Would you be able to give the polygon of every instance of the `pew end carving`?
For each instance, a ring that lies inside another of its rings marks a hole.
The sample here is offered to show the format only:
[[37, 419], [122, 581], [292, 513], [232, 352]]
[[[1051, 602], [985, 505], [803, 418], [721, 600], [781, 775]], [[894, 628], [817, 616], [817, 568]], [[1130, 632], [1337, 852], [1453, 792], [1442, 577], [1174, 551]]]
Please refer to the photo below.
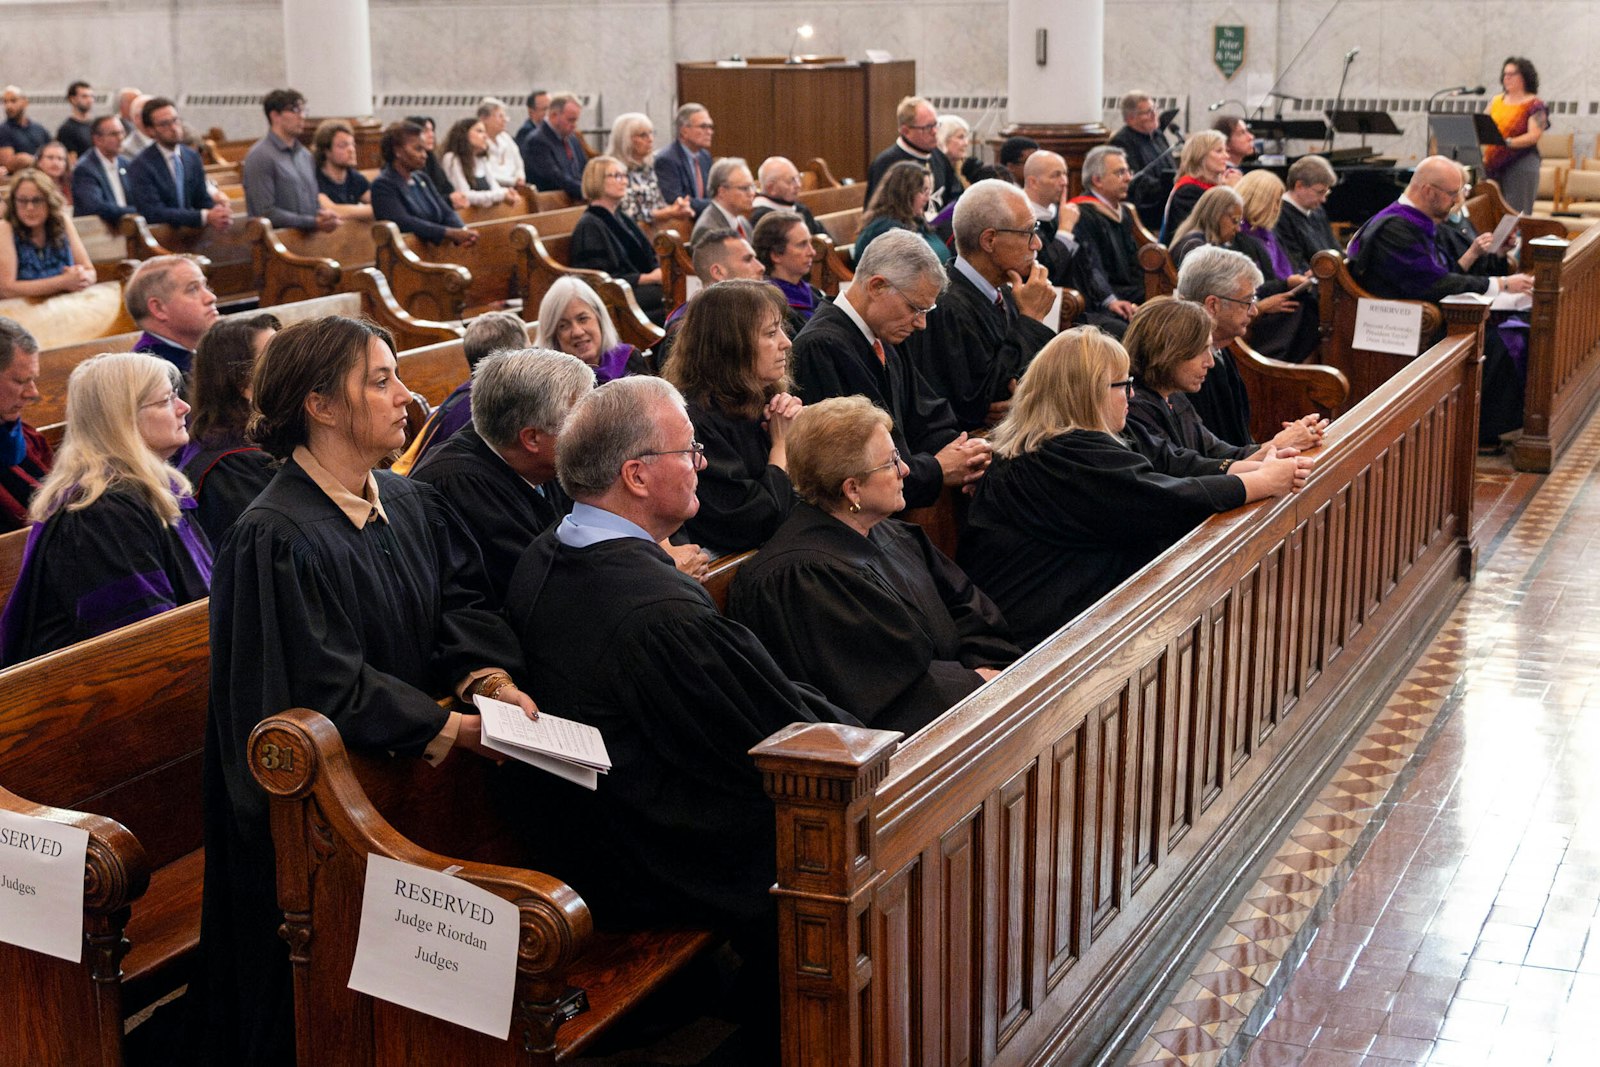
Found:
[[567, 266], [558, 262], [547, 249], [538, 229], [528, 223], [519, 223], [510, 231], [509, 241], [517, 257], [517, 275], [523, 287], [521, 313], [525, 321], [536, 321], [540, 304], [552, 285], [563, 276], [574, 276], [582, 279], [594, 289], [609, 311], [620, 340], [646, 352], [655, 348], [665, 335], [664, 330], [653, 323], [639, 306], [629, 285], [600, 271]]
[[465, 331], [459, 323], [427, 320], [413, 315], [400, 306], [383, 274], [372, 266], [343, 272], [342, 285], [345, 291], [360, 295], [362, 312], [393, 333], [398, 348], [403, 351], [461, 337]]
[[253, 247], [254, 269], [260, 284], [260, 306], [265, 308], [300, 300], [331, 295], [339, 291], [342, 279], [342, 265], [331, 258], [298, 254], [289, 250], [270, 222], [264, 218], [253, 218], [248, 225]]
[[1176, 271], [1166, 246], [1153, 240], [1140, 246], [1138, 250], [1138, 262], [1144, 274], [1146, 300], [1175, 293], [1176, 288]]
[[472, 282], [471, 272], [457, 264], [425, 262], [393, 222], [382, 221], [372, 224], [375, 267], [389, 283], [389, 287], [399, 305], [417, 318], [439, 321], [460, 321], [467, 307], [467, 294]]
[[1523, 432], [1512, 448], [1513, 461], [1518, 470], [1548, 471], [1576, 436], [1600, 397], [1600, 316], [1594, 309], [1600, 306], [1600, 238], [1592, 227], [1572, 240], [1551, 236], [1537, 238], [1524, 244], [1522, 266], [1534, 276], [1533, 305], [1529, 322]]
[[688, 298], [688, 279], [694, 276], [693, 264], [686, 243], [677, 230], [668, 228], [655, 234], [652, 243], [657, 255], [661, 270], [664, 305], [670, 310], [682, 305]]
[[1251, 399], [1251, 435], [1255, 441], [1268, 441], [1280, 431], [1284, 422], [1293, 420], [1315, 411], [1330, 419], [1345, 408], [1350, 392], [1349, 380], [1338, 368], [1315, 364], [1295, 364], [1262, 356], [1242, 340], [1235, 340], [1228, 348]]
[[810, 278], [811, 284], [832, 300], [853, 278], [853, 270], [842, 255], [831, 237], [825, 234], [814, 234], [812, 238], [814, 257]]

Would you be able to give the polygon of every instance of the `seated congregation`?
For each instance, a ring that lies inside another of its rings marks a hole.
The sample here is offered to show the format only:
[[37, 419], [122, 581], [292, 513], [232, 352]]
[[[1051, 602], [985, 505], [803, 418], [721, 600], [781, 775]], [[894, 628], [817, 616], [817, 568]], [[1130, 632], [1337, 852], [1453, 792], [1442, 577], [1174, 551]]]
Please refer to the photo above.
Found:
[[[145, 259], [124, 286], [128, 313], [143, 331], [133, 351], [93, 354], [65, 378], [65, 424], [56, 446], [24, 419], [50, 352], [0, 318], [0, 510], [26, 546], [0, 622], [0, 664], [11, 669], [209, 597], [209, 716], [203, 737], [204, 875], [198, 954], [181, 1008], [188, 1050], [199, 1062], [294, 1062], [296, 1000], [270, 801], [249, 758], [257, 726], [296, 707], [320, 711], [352, 754], [438, 765], [481, 760], [484, 773], [563, 815], [560, 829], [530, 815], [514, 828], [527, 855], [579, 895], [603, 930], [685, 928], [710, 930], [742, 964], [731, 1005], [746, 1063], [779, 1062], [780, 819], [750, 751], [809, 723], [918, 734], [1079, 619], [1214, 515], [1304, 490], [1332, 412], [1254, 408], [1246, 358], [1315, 359], [1318, 309], [1293, 293], [1331, 237], [1318, 205], [1334, 175], [1316, 156], [1282, 181], [1227, 181], [1219, 146], [1197, 136], [1165, 222], [1172, 230], [1173, 295], [1147, 298], [1138, 253], [1150, 238], [1129, 201], [1130, 154], [1113, 143], [1090, 152], [1074, 198], [1061, 155], [1034, 150], [1014, 167], [966, 167], [939, 146], [966, 140], [915, 97], [899, 105], [899, 137], [874, 163], [847, 289], [819, 289], [816, 228], [789, 160], [713, 159], [709, 112], [686, 104], [660, 152], [644, 115], [619, 117], [606, 155], [583, 144], [572, 94], [530, 93], [528, 123], [513, 137], [499, 100], [452, 124], [436, 160], [429, 121], [385, 130], [382, 172], [360, 189], [350, 128], [326, 125], [303, 147], [301, 94], [278, 89], [264, 103], [269, 129], [242, 167], [249, 214], [304, 233], [388, 221], [428, 243], [471, 247], [481, 236], [460, 213], [560, 191], [581, 214], [570, 232], [570, 267], [531, 308], [481, 313], [465, 324], [454, 387], [431, 412], [407, 384], [409, 350], [379, 324], [339, 315], [285, 322], [270, 305], [221, 316], [202, 263], [185, 255]], [[1465, 186], [1429, 159], [1402, 201], [1360, 231], [1349, 266], [1379, 295], [1430, 299], [1451, 291], [1518, 290], [1526, 276], [1490, 259], [1459, 214]], [[77, 162], [111, 190], [95, 210], [160, 208], [176, 226], [227, 226], [228, 200], [212, 196], [164, 98], [139, 113], [153, 141], [123, 172], [108, 129]], [[597, 726], [614, 764], [595, 792], [491, 762], [471, 698], [487, 696]], [[84, 285], [87, 260], [50, 177], [28, 169], [14, 179], [0, 243], [0, 288], [56, 262], [38, 296]], [[596, 276], [620, 280], [666, 336], [651, 348], [625, 342]], [[679, 298], [647, 232], [694, 229], [687, 250], [698, 289]], [[1485, 440], [1515, 427], [1513, 384], [1491, 354], [1485, 374]]]

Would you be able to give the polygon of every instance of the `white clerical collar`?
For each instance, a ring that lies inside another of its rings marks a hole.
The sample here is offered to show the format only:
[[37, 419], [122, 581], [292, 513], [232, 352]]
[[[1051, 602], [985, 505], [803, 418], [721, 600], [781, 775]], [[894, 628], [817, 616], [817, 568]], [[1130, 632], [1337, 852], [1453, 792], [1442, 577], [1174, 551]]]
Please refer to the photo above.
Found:
[[924, 152], [907, 143], [904, 138], [901, 137], [897, 139], [897, 144], [901, 149], [915, 158], [922, 161], [927, 161], [931, 160], [932, 152]]
[[1056, 205], [1040, 205], [1030, 197], [1026, 198], [1034, 218], [1041, 221], [1052, 220], [1056, 217], [1057, 210]]
[[1304, 216], [1308, 218], [1311, 213], [1311, 209], [1302, 206], [1287, 193], [1284, 193], [1281, 198], [1285, 204], [1291, 206]]

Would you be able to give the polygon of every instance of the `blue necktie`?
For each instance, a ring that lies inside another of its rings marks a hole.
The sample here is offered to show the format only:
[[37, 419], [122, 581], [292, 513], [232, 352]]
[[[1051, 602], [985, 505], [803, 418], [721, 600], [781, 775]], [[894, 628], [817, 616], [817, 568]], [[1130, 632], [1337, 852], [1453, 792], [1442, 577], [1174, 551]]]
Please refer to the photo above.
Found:
[[185, 186], [181, 153], [181, 148], [173, 154], [173, 175], [177, 190], [178, 208], [186, 208]]

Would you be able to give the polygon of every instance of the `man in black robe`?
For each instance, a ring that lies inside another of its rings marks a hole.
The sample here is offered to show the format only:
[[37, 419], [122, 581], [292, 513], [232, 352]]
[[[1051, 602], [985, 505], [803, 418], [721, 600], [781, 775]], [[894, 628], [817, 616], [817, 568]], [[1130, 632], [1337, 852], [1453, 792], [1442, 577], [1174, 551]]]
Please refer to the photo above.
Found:
[[941, 263], [921, 236], [911, 231], [896, 229], [882, 234], [864, 251], [849, 289], [819, 308], [794, 340], [790, 358], [797, 392], [807, 404], [834, 396], [865, 395], [894, 418], [892, 438], [910, 470], [903, 485], [907, 508], [933, 505], [945, 485], [962, 486], [978, 479], [989, 464], [988, 442], [966, 435], [948, 401], [939, 396], [900, 345], [916, 330], [923, 329], [947, 282]]
[[922, 331], [911, 334], [904, 343], [904, 353], [923, 373], [936, 394], [948, 401], [961, 427], [969, 431], [992, 425], [1004, 415], [1016, 383], [1033, 357], [1056, 333], [1046, 322], [1056, 296], [1044, 265], [1035, 259], [1034, 219], [1028, 198], [1014, 186], [994, 178], [975, 183], [958, 202], [953, 222], [959, 256], [944, 268], [949, 282]]
[[[1466, 273], [1441, 250], [1437, 230], [1463, 192], [1464, 176], [1457, 162], [1435, 155], [1420, 162], [1406, 190], [1396, 203], [1373, 216], [1349, 242], [1349, 268], [1353, 277], [1378, 298], [1435, 301], [1460, 293], [1477, 293], [1494, 297], [1502, 293], [1531, 294], [1534, 279], [1528, 274], [1491, 277]], [[1480, 447], [1499, 447], [1501, 435], [1522, 425], [1523, 382], [1498, 328], [1486, 329], [1479, 430]]]
[[1093, 249], [1107, 286], [1118, 298], [1134, 305], [1142, 304], [1145, 298], [1145, 279], [1137, 258], [1141, 238], [1135, 236], [1134, 210], [1125, 203], [1132, 172], [1125, 151], [1114, 146], [1104, 145], [1092, 149], [1085, 158], [1082, 174], [1085, 193], [1071, 200], [1080, 210], [1073, 234], [1079, 242]]
[[697, 511], [697, 470], [703, 461], [681, 395], [663, 379], [637, 376], [616, 380], [582, 398], [567, 420], [557, 454], [558, 477], [575, 503], [570, 514], [531, 544], [513, 576], [506, 602], [536, 685], [529, 691], [543, 710], [599, 728], [613, 765], [595, 792], [569, 788], [562, 816], [581, 830], [591, 845], [556, 869], [588, 902], [599, 925], [707, 924], [732, 936], [746, 960], [752, 999], [772, 1021], [776, 1013], [775, 915], [769, 890], [775, 876], [775, 814], [747, 750], [792, 722], [856, 721], [820, 695], [787, 679], [751, 632], [721, 615], [702, 586], [678, 572], [659, 544]]
[[414, 479], [432, 484], [470, 530], [482, 554], [493, 600], [498, 602], [528, 544], [568, 513], [572, 504], [556, 481], [556, 447], [563, 423], [575, 402], [594, 388], [594, 372], [575, 357], [545, 348], [498, 353], [483, 359], [473, 373], [471, 399], [471, 422], [426, 456], [411, 474]]
[[798, 200], [802, 185], [800, 173], [791, 160], [781, 156], [772, 156], [759, 165], [757, 176], [760, 192], [755, 198], [750, 220], [753, 227], [765, 215], [773, 211], [790, 211], [800, 215], [805, 222], [810, 233], [817, 235], [826, 235], [827, 231], [806, 205]]
[[896, 141], [877, 156], [869, 166], [865, 199], [869, 205], [877, 184], [894, 164], [903, 161], [914, 161], [928, 167], [933, 176], [933, 195], [929, 204], [930, 215], [954, 203], [962, 195], [963, 187], [955, 168], [937, 147], [937, 114], [931, 103], [922, 98], [913, 96], [904, 98], [897, 107], [896, 114], [899, 135]]
[[1078, 241], [1075, 233], [1081, 210], [1067, 195], [1070, 186], [1066, 162], [1057, 152], [1039, 151], [1031, 156], [1024, 168], [1024, 193], [1042, 239], [1037, 260], [1048, 270], [1051, 285], [1075, 289], [1085, 300], [1085, 311], [1076, 322], [1094, 325], [1120, 339], [1135, 309], [1134, 304], [1119, 297], [1111, 289], [1095, 248]]
[[1280, 247], [1288, 257], [1295, 273], [1307, 273], [1312, 257], [1318, 252], [1324, 250], [1342, 251], [1342, 246], [1335, 237], [1323, 206], [1331, 189], [1337, 182], [1337, 176], [1330, 164], [1321, 156], [1312, 155], [1299, 158], [1288, 169], [1282, 209], [1274, 233]]
[[1245, 335], [1257, 313], [1256, 290], [1262, 282], [1262, 274], [1248, 256], [1230, 249], [1209, 245], [1198, 248], [1186, 256], [1179, 272], [1176, 292], [1179, 298], [1204, 305], [1213, 318], [1212, 346], [1215, 362], [1201, 389], [1189, 398], [1207, 428], [1220, 440], [1239, 447], [1252, 444], [1250, 399], [1228, 346]]
[[1120, 107], [1125, 125], [1110, 138], [1110, 144], [1125, 151], [1134, 178], [1129, 196], [1142, 221], [1160, 220], [1176, 174], [1176, 154], [1164, 131], [1158, 129], [1159, 115], [1153, 99], [1143, 91], [1133, 90], [1121, 97]]

